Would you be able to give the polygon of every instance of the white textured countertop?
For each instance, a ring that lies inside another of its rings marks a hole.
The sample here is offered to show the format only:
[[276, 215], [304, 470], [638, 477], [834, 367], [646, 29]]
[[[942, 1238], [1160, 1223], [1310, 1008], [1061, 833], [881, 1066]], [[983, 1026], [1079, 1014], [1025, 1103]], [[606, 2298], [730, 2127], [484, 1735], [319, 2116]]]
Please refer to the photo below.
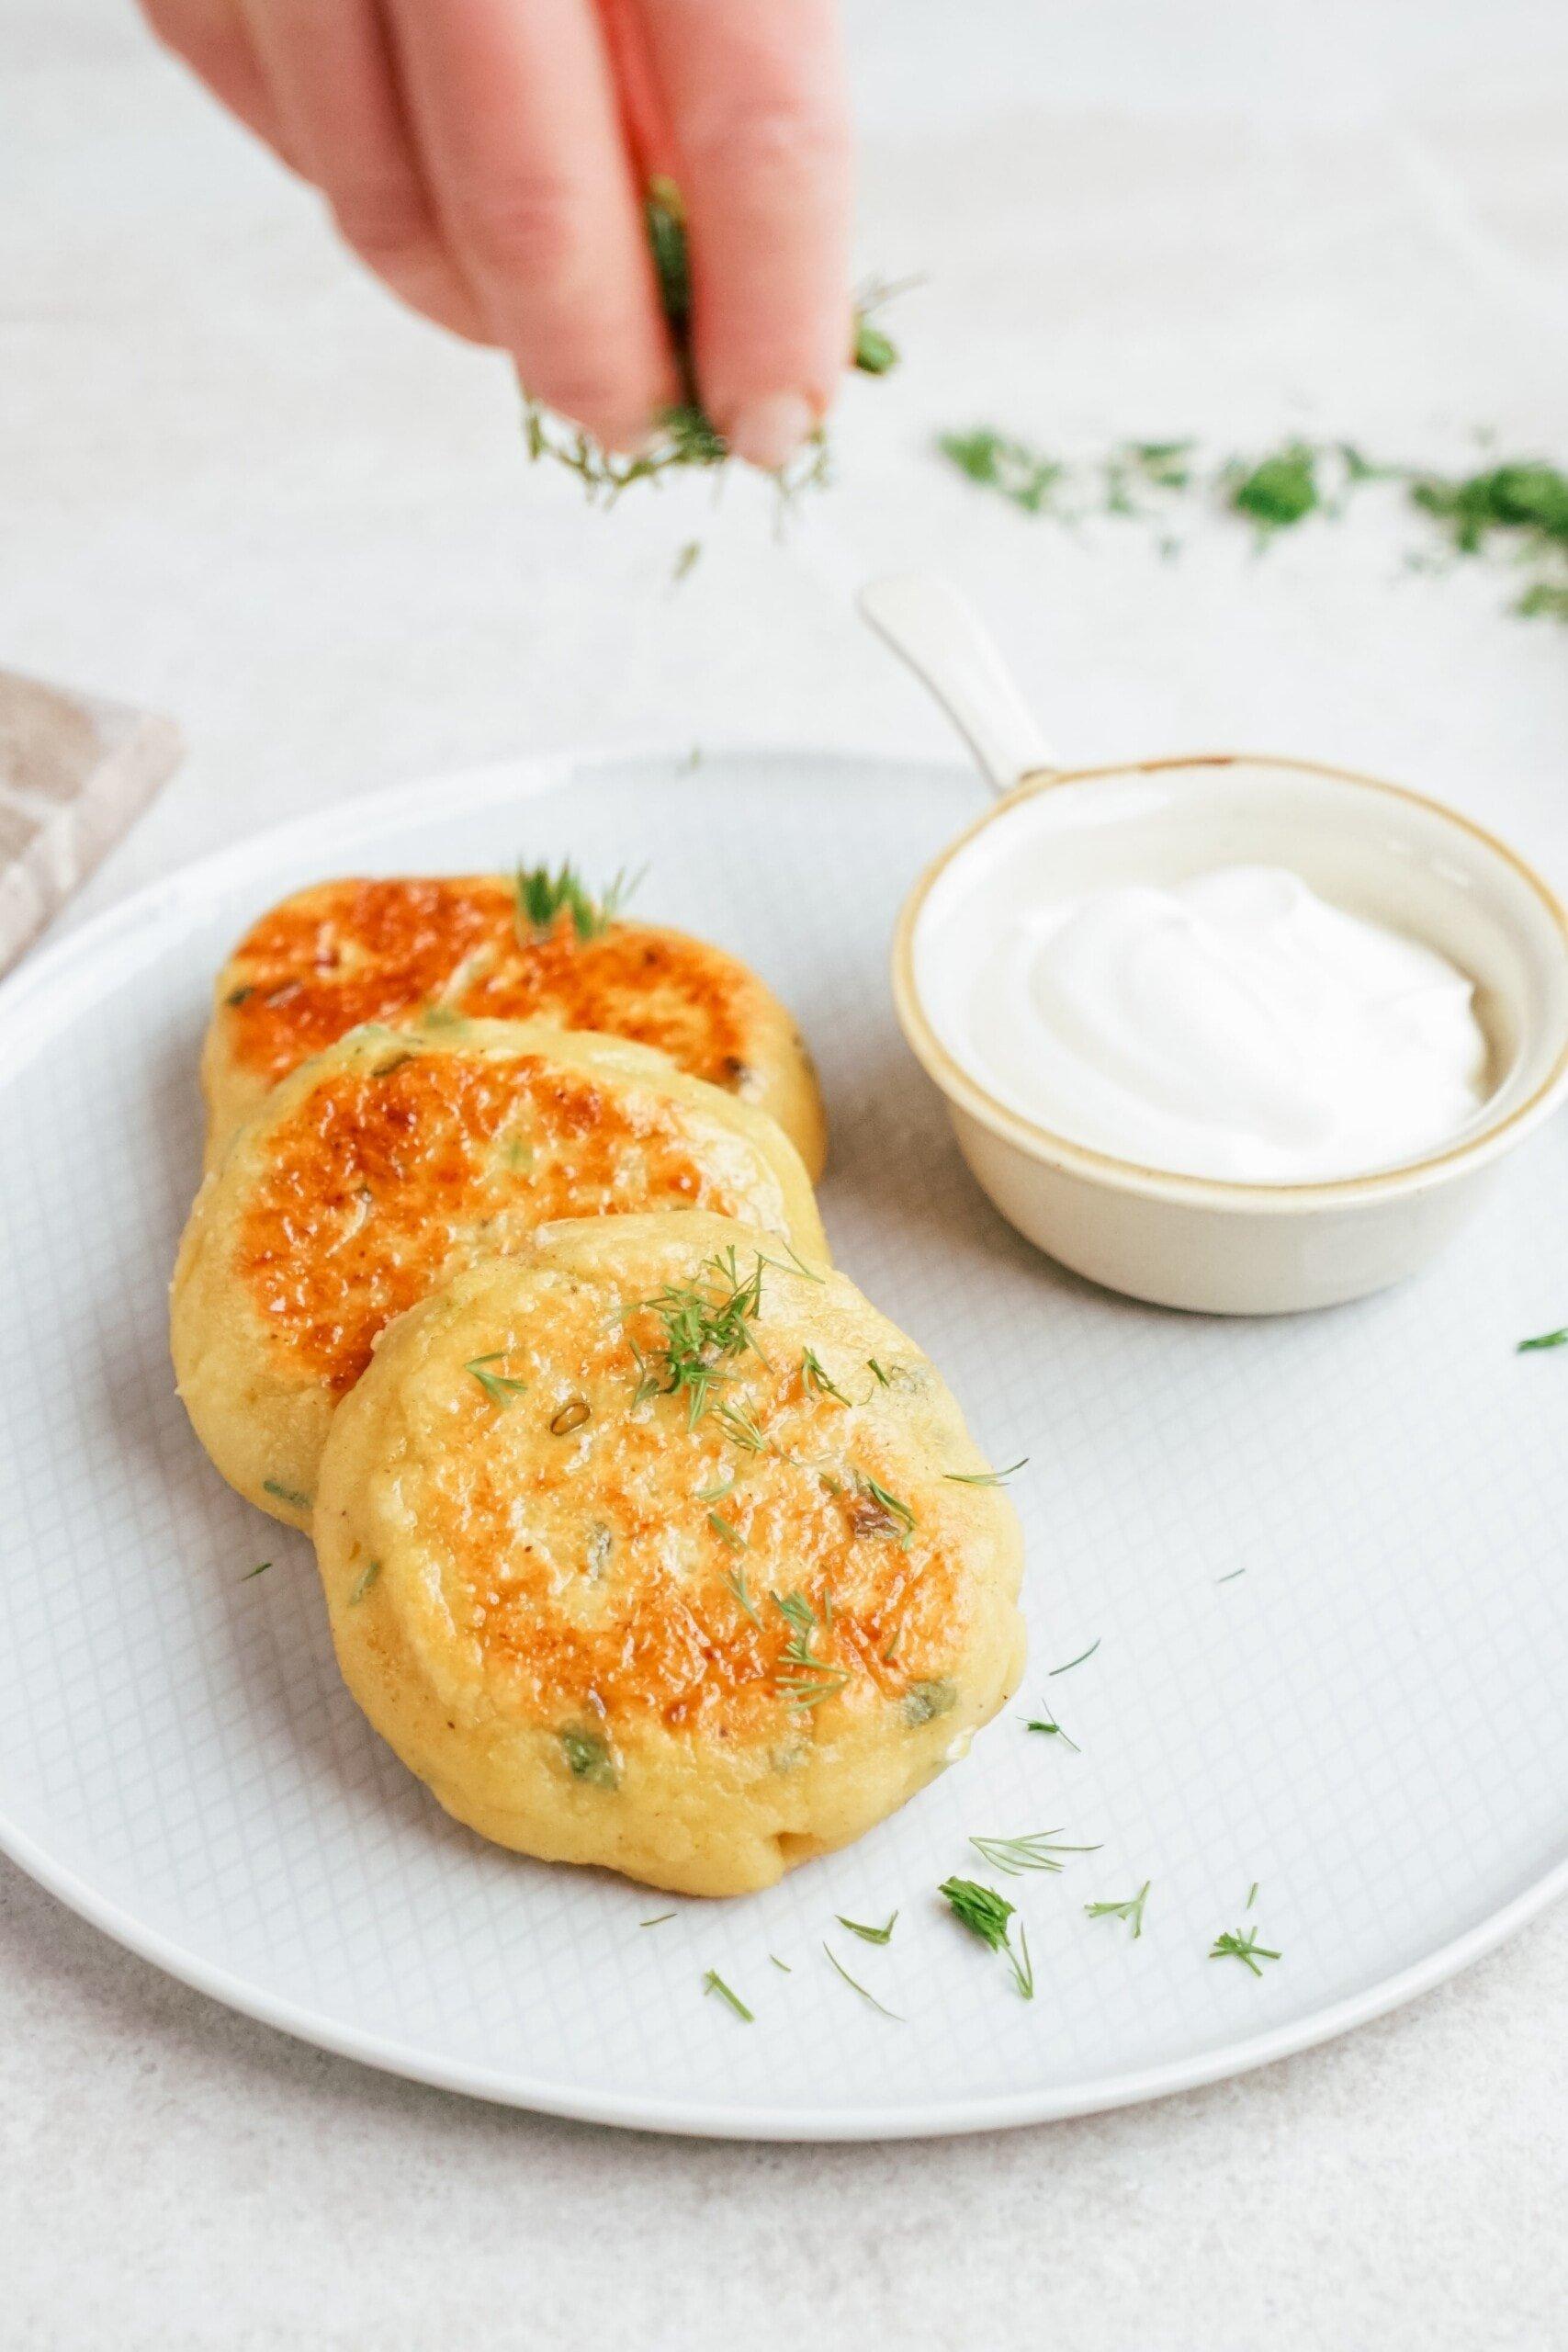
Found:
[[[506, 372], [403, 318], [336, 254], [305, 198], [154, 54], [121, 0], [0, 0], [0, 662], [170, 710], [191, 741], [188, 763], [90, 889], [92, 904], [280, 814], [496, 752], [577, 741], [794, 740], [947, 749], [938, 722], [845, 616], [855, 579], [934, 550], [986, 605], [1063, 751], [1081, 758], [1243, 743], [1315, 754], [1425, 785], [1485, 815], [1491, 781], [1506, 775], [1512, 831], [1563, 880], [1568, 637], [1505, 617], [1495, 575], [1407, 573], [1387, 517], [1275, 547], [1260, 568], [1239, 533], [1201, 526], [1175, 565], [1107, 525], [1074, 540], [970, 492], [928, 457], [934, 429], [979, 420], [1086, 449], [1123, 432], [1256, 447], [1296, 428], [1458, 463], [1481, 424], [1511, 448], [1563, 450], [1568, 353], [1568, 23], [1537, 0], [851, 0], [867, 135], [863, 245], [867, 269], [928, 276], [897, 314], [907, 370], [853, 393], [840, 429], [841, 487], [782, 548], [757, 498], [671, 497], [587, 517], [570, 485], [525, 470]], [[1537, 2346], [1561, 2341], [1568, 2293], [1568, 1918], [1561, 1911], [1416, 2008], [1268, 2073], [1150, 2109], [987, 2139], [866, 2148], [708, 2146], [598, 2132], [461, 2102], [299, 2047], [158, 1976], [0, 1863], [0, 2344], [39, 2347], [614, 2346], [1080, 2344], [1108, 2352]], [[700, 530], [704, 560], [671, 594], [672, 555]]]

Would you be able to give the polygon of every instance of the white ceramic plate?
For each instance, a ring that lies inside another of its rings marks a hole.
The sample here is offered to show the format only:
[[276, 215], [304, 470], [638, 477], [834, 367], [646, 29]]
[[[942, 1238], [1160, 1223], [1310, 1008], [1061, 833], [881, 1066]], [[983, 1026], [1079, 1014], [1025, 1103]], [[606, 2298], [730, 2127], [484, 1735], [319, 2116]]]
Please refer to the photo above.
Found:
[[[0, 1321], [0, 1842], [35, 1877], [132, 1949], [231, 2005], [323, 2046], [449, 2087], [592, 2120], [722, 2135], [848, 2138], [955, 2132], [1081, 2112], [1219, 2077], [1321, 2040], [1411, 1996], [1491, 1947], [1568, 1883], [1568, 1615], [1562, 1530], [1568, 1516], [1568, 1353], [1517, 1357], [1516, 1340], [1568, 1317], [1567, 1139], [1559, 1125], [1534, 1141], [1452, 1257], [1407, 1291], [1309, 1319], [1255, 1324], [1186, 1319], [1100, 1295], [1036, 1256], [993, 1216], [958, 1161], [940, 1103], [897, 1037], [884, 970], [893, 911], [920, 864], [975, 809], [977, 786], [961, 770], [807, 753], [522, 763], [355, 803], [192, 867], [37, 956], [0, 991], [0, 1189], [7, 1238]], [[281, 891], [335, 871], [469, 867], [570, 854], [594, 876], [650, 859], [639, 906], [748, 955], [795, 1008], [821, 1060], [835, 1139], [823, 1207], [839, 1260], [939, 1361], [996, 1460], [1032, 1457], [1013, 1488], [1028, 1529], [1032, 1666], [1021, 1698], [961, 1766], [861, 1845], [744, 1902], [705, 1905], [508, 1857], [452, 1825], [370, 1733], [336, 1678], [308, 1545], [240, 1503], [204, 1462], [171, 1390], [164, 1287], [198, 1160], [195, 1065], [211, 973], [235, 933]], [[1004, 1885], [1025, 1918], [1040, 1989], [1029, 2005], [934, 1896], [949, 1872], [987, 1875], [965, 1838], [1046, 1830], [1099, 1849]], [[1206, 1955], [1220, 1931], [1252, 1928], [1283, 1956], [1261, 1974]], [[1151, 1880], [1142, 1940], [1084, 1905], [1129, 1895]], [[892, 1943], [875, 1949], [835, 1927], [898, 1909]], [[747, 2026], [701, 1987], [714, 1966], [756, 2011]], [[831, 1972], [823, 1940], [901, 2021], [879, 2016]], [[1052, 1710], [1077, 1746], [1024, 1728]]]

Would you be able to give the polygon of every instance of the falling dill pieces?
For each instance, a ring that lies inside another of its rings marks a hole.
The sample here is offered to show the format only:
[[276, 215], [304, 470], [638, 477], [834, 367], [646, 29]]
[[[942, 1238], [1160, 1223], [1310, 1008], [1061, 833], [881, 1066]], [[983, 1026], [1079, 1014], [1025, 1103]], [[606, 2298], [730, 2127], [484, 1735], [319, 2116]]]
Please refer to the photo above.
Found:
[[1019, 1951], [1015, 1952], [1010, 1940], [1010, 1925], [1017, 1908], [996, 1891], [979, 1883], [951, 1876], [936, 1890], [946, 1902], [955, 1919], [990, 1950], [1003, 1953], [1008, 1959], [1016, 1988], [1023, 1999], [1034, 1998], [1034, 1977], [1025, 1933], [1020, 1924]]
[[1008, 1874], [1018, 1875], [1027, 1871], [1061, 1872], [1065, 1866], [1056, 1856], [1101, 1850], [1099, 1845], [1080, 1845], [1059, 1842], [1059, 1832], [1053, 1830], [1010, 1838], [971, 1836], [968, 1841], [990, 1865]]
[[1264, 1972], [1259, 1963], [1278, 1961], [1283, 1956], [1280, 1951], [1262, 1947], [1258, 1940], [1258, 1929], [1249, 1928], [1245, 1931], [1226, 1931], [1217, 1938], [1208, 1955], [1210, 1961], [1229, 1958], [1241, 1962], [1254, 1976], [1260, 1977]]
[[1073, 1659], [1048, 1670], [1048, 1679], [1071, 1671], [1095, 1655], [1100, 1645], [1100, 1637], [1097, 1637], [1088, 1649]]
[[563, 913], [570, 916], [571, 928], [581, 944], [603, 935], [615, 921], [646, 876], [646, 865], [628, 876], [623, 868], [597, 895], [591, 893], [569, 860], [557, 868], [516, 866], [513, 877], [513, 925], [519, 944], [525, 946], [553, 934]]
[[498, 1410], [505, 1410], [526, 1391], [528, 1384], [525, 1381], [498, 1374], [488, 1368], [504, 1361], [510, 1351], [502, 1351], [467, 1362], [463, 1368], [477, 1383], [487, 1398]]
[[705, 1972], [702, 1981], [704, 1995], [716, 1993], [739, 2018], [749, 2023], [755, 2021], [753, 2013], [738, 1995], [713, 1968]]
[[1130, 1923], [1132, 1941], [1141, 1938], [1145, 1907], [1152, 1882], [1146, 1880], [1134, 1895], [1119, 1901], [1104, 1901], [1087, 1904], [1084, 1907], [1087, 1915], [1090, 1919], [1113, 1918]]
[[1568, 1344], [1568, 1326], [1561, 1329], [1525, 1339], [1517, 1344], [1516, 1352], [1521, 1353], [1550, 1351]]
[[988, 1470], [978, 1473], [942, 1473], [945, 1481], [980, 1487], [997, 1487], [1004, 1485], [1027, 1465], [1029, 1457], [1025, 1456], [1001, 1470]]
[[[702, 407], [693, 355], [691, 276], [685, 207], [681, 190], [673, 180], [661, 175], [650, 180], [644, 204], [644, 222], [664, 316], [669, 327], [681, 379], [681, 401], [663, 411], [653, 436], [635, 454], [610, 452], [586, 432], [552, 414], [539, 402], [525, 396], [525, 442], [531, 461], [552, 460], [578, 476], [590, 501], [612, 504], [634, 483], [660, 481], [674, 470], [703, 472], [722, 468], [730, 460], [729, 446]], [[856, 307], [848, 366], [872, 378], [887, 374], [897, 364], [898, 354], [874, 315], [897, 288], [870, 288]], [[829, 479], [825, 431], [818, 425], [796, 457], [773, 477], [784, 500]]]
[[[1311, 521], [1338, 522], [1354, 498], [1372, 484], [1392, 492], [1427, 537], [1406, 559], [1412, 569], [1446, 569], [1443, 558], [1495, 560], [1525, 569], [1527, 578], [1509, 609], [1518, 616], [1568, 621], [1568, 472], [1540, 458], [1516, 460], [1450, 475], [1430, 468], [1373, 460], [1348, 440], [1309, 441], [1296, 435], [1260, 453], [1200, 461], [1192, 440], [1118, 442], [1102, 453], [1070, 458], [1044, 453], [1020, 438], [983, 426], [940, 435], [937, 449], [967, 480], [1024, 511], [1073, 529], [1094, 519], [1130, 518], [1152, 527], [1162, 556], [1177, 550], [1168, 525], [1185, 501], [1201, 500], [1211, 511], [1247, 526], [1263, 546]], [[1438, 533], [1435, 559], [1428, 535]]]
[[871, 2007], [891, 2021], [903, 2023], [903, 2018], [888, 2008], [845, 1968], [828, 1944], [824, 1942], [822, 1948], [827, 1959], [841, 1980]]
[[839, 1924], [847, 1930], [867, 1943], [884, 1946], [890, 1941], [898, 1915], [897, 1909], [883, 1926], [879, 1927], [852, 1920], [842, 1915], [835, 1915]]

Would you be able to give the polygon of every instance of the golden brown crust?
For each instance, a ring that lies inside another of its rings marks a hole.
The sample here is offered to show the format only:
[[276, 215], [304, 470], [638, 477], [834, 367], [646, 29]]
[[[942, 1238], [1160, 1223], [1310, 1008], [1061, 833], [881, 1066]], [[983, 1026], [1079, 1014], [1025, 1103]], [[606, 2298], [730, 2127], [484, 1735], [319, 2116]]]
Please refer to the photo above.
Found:
[[386, 1324], [477, 1258], [520, 1248], [544, 1220], [663, 1209], [739, 1214], [818, 1256], [826, 1250], [809, 1184], [795, 1151], [769, 1116], [676, 1070], [660, 1055], [620, 1040], [525, 1023], [450, 1022], [412, 1034], [372, 1026], [352, 1033], [282, 1082], [202, 1187], [182, 1245], [173, 1294], [173, 1342], [180, 1387], [199, 1433], [223, 1475], [266, 1510], [307, 1526], [320, 1451], [335, 1402], [357, 1382]]
[[[697, 1213], [546, 1227], [530, 1254], [474, 1268], [394, 1325], [335, 1423], [322, 1461], [315, 1533], [341, 1666], [370, 1719], [454, 1814], [500, 1842], [547, 1857], [607, 1863], [650, 1883], [694, 1893], [740, 1892], [863, 1832], [953, 1758], [1015, 1686], [1021, 1663], [1020, 1530], [1005, 1494], [963, 1481], [986, 1467], [935, 1369], [840, 1275], [812, 1279], [783, 1264], [767, 1237]], [[744, 1349], [714, 1360], [715, 1384], [693, 1422], [690, 1389], [666, 1395], [670, 1303], [693, 1291], [716, 1306], [761, 1257], [762, 1297]], [[469, 1368], [482, 1357], [523, 1387], [503, 1401], [487, 1393]]]
[[791, 1137], [814, 1179], [827, 1150], [824, 1114], [810, 1059], [786, 1011], [750, 967], [710, 944], [661, 926], [619, 920], [583, 941], [564, 911], [542, 937], [517, 926], [513, 885], [500, 876], [340, 879], [318, 884], [280, 902], [250, 929], [220, 975], [203, 1058], [203, 1080], [209, 1110], [209, 1165], [274, 1084], [301, 1061], [366, 1021], [404, 1025], [434, 1006], [479, 1019], [547, 1018], [560, 1026], [614, 1034], [663, 1051], [684, 1071], [772, 1113]]

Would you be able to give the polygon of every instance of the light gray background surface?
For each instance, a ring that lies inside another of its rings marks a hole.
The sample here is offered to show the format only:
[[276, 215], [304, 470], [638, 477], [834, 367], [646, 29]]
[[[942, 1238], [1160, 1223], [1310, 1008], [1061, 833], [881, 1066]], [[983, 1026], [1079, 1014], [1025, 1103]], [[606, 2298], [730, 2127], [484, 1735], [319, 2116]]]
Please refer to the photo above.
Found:
[[[1507, 774], [1512, 808], [1562, 805], [1568, 639], [1500, 616], [1495, 579], [1405, 575], [1392, 518], [1276, 548], [1262, 570], [1233, 534], [1202, 530], [1175, 566], [1103, 528], [1077, 545], [969, 493], [925, 456], [933, 429], [981, 418], [1084, 447], [1123, 431], [1256, 446], [1295, 425], [1453, 461], [1474, 424], [1562, 455], [1568, 329], [1568, 21], [1538, 2], [1287, 0], [852, 0], [867, 141], [862, 247], [867, 270], [928, 275], [899, 312], [908, 371], [853, 394], [840, 428], [842, 488], [782, 549], [757, 499], [670, 499], [602, 521], [522, 463], [505, 370], [405, 320], [334, 251], [305, 198], [157, 58], [119, 0], [0, 0], [0, 659], [171, 709], [192, 741], [190, 763], [88, 894], [93, 904], [274, 816], [444, 765], [577, 740], [802, 739], [945, 749], [937, 723], [845, 617], [844, 592], [865, 570], [940, 554], [987, 607], [1063, 751], [1083, 757], [1251, 741], [1390, 773], [1486, 812], [1489, 777]], [[159, 1978], [0, 1865], [0, 2344], [37, 2346], [620, 2345], [1049, 2343], [1145, 2352], [1562, 2343], [1568, 1924], [1559, 1913], [1418, 2008], [1268, 2074], [1150, 2109], [987, 2140], [873, 2149], [775, 2149], [636, 2140], [466, 2105], [298, 2048]], [[700, 530], [707, 550], [678, 596], [667, 585], [674, 549]]]

